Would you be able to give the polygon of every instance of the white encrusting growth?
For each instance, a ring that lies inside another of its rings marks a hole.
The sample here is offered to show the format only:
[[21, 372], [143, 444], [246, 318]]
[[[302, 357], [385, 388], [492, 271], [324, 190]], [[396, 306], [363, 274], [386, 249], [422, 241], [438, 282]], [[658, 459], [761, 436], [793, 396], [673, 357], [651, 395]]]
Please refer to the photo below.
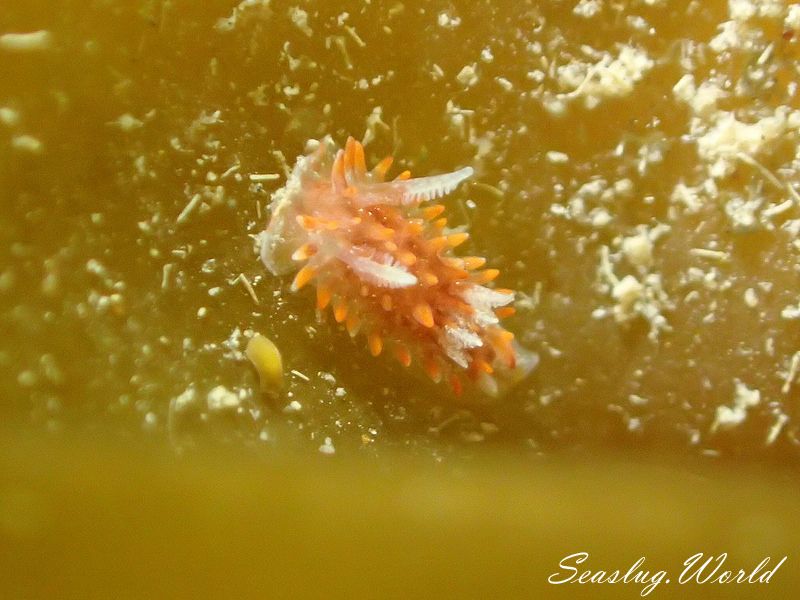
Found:
[[593, 64], [576, 60], [557, 68], [557, 79], [559, 86], [564, 92], [553, 96], [544, 106], [557, 114], [561, 109], [563, 102], [580, 97], [587, 109], [595, 109], [604, 99], [624, 97], [633, 91], [634, 87], [652, 68], [655, 63], [644, 50], [628, 45], [621, 45], [617, 56], [607, 52], [599, 53], [592, 51], [599, 59]]
[[[598, 274], [601, 289], [613, 299], [615, 303], [611, 309], [601, 307], [592, 312], [593, 317], [598, 319], [613, 315], [616, 322], [625, 323], [640, 317], [647, 321], [651, 327], [647, 337], [652, 341], [658, 341], [661, 331], [671, 331], [671, 327], [663, 313], [675, 307], [665, 291], [661, 274], [657, 272], [652, 272], [654, 245], [660, 237], [669, 231], [669, 227], [661, 225], [648, 230], [640, 229], [636, 235], [623, 238], [621, 251], [612, 255], [608, 246], [601, 247]], [[615, 274], [613, 260], [618, 263], [623, 256], [631, 266], [635, 267], [639, 273], [639, 277], [629, 274], [620, 278]]]
[[709, 174], [716, 178], [726, 177], [732, 173], [741, 155], [753, 157], [768, 149], [790, 129], [795, 130], [800, 124], [800, 112], [792, 112], [786, 106], [777, 108], [773, 114], [764, 117], [753, 123], [742, 122], [732, 113], [722, 111], [715, 115], [711, 127], [696, 126], [695, 130], [703, 127], [704, 131], [697, 139], [698, 153], [705, 163], [709, 164]]
[[586, 19], [590, 19], [601, 12], [603, 8], [602, 0], [580, 0], [575, 6], [572, 11], [575, 15]]
[[703, 81], [698, 87], [695, 83], [695, 77], [691, 74], [686, 74], [674, 85], [672, 90], [675, 98], [689, 105], [689, 106], [696, 115], [703, 117], [709, 117], [716, 109], [718, 100], [728, 95], [723, 89], [711, 81]]
[[717, 407], [714, 421], [711, 427], [711, 433], [715, 432], [720, 428], [725, 429], [729, 429], [737, 426], [744, 422], [747, 416], [748, 409], [758, 405], [761, 400], [760, 390], [748, 388], [742, 381], [735, 380], [735, 392], [733, 406], [722, 405]]

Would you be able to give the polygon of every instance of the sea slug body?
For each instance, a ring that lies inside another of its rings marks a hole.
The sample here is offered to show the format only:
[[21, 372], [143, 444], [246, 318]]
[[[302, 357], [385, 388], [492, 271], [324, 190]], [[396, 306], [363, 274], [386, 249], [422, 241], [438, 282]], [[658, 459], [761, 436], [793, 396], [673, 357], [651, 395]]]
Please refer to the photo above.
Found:
[[484, 269], [485, 259], [476, 256], [456, 257], [452, 250], [468, 239], [468, 233], [447, 228], [443, 205], [429, 203], [449, 193], [474, 173], [470, 166], [445, 174], [411, 179], [407, 170], [391, 181], [384, 181], [393, 159], [389, 156], [368, 172], [362, 144], [349, 137], [344, 149], [335, 149], [331, 138], [325, 138], [310, 154], [299, 157], [286, 185], [273, 194], [270, 221], [261, 239], [261, 258], [273, 275], [296, 272], [291, 288], [294, 292], [313, 282], [316, 288], [316, 307], [321, 311], [331, 306], [335, 321], [343, 324], [352, 337], [362, 332], [373, 357], [389, 351], [405, 367], [417, 362], [434, 381], [447, 381], [458, 395], [466, 377], [490, 395], [497, 395], [500, 384], [521, 378], [536, 366], [538, 355], [521, 348], [499, 320], [514, 313], [512, 291], [486, 286], [500, 274], [495, 268]]

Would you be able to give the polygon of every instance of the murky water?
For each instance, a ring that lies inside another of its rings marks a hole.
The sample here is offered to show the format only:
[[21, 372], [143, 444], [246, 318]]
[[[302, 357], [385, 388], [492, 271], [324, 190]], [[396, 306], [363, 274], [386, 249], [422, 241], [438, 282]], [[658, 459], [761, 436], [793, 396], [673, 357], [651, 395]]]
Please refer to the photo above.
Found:
[[[6, 0], [0, 12], [0, 570], [11, 597], [100, 597], [272, 595], [275, 589], [309, 595], [388, 597], [557, 593], [545, 578], [568, 552], [591, 551], [595, 568], [626, 568], [638, 557], [675, 573], [692, 552], [729, 553], [736, 568], [794, 552], [800, 349], [798, 345], [800, 115], [797, 96], [800, 8], [781, 1], [653, 0], [285, 2], [281, 0]], [[269, 219], [269, 202], [308, 140], [329, 134], [340, 144], [351, 134], [365, 143], [368, 164], [393, 153], [395, 168], [423, 176], [471, 165], [476, 175], [444, 200], [450, 222], [471, 229], [462, 254], [481, 255], [502, 272], [496, 284], [517, 290], [517, 314], [506, 322], [520, 343], [541, 356], [538, 369], [497, 400], [469, 391], [461, 398], [386, 357], [372, 358], [363, 340], [315, 314], [313, 290], [290, 293], [290, 277], [271, 277], [258, 258], [256, 239]], [[769, 586], [663, 586], [652, 597], [749, 597], [754, 591], [786, 598], [798, 579], [791, 561]], [[273, 340], [283, 357], [284, 386], [264, 394], [244, 348], [255, 333]], [[639, 587], [582, 588], [589, 598], [636, 595]]]
[[[723, 22], [732, 20], [725, 2], [546, 3], [434, 2], [327, 3], [116, 1], [9, 3], [0, 16], [0, 32], [49, 31], [43, 48], [0, 50], [0, 103], [7, 117], [0, 127], [2, 379], [5, 418], [49, 431], [72, 426], [140, 432], [186, 444], [202, 433], [256, 443], [319, 446], [327, 436], [338, 450], [406, 445], [473, 453], [472, 441], [525, 451], [588, 446], [658, 448], [668, 453], [720, 452], [790, 458], [796, 453], [796, 392], [793, 369], [797, 277], [796, 206], [786, 184], [795, 178], [797, 124], [791, 114], [770, 147], [737, 146], [729, 174], [709, 176], [716, 157], [697, 142], [730, 110], [746, 125], [795, 108], [797, 40], [785, 29], [784, 13], [747, 16], [736, 48], [709, 49]], [[498, 283], [519, 291], [518, 315], [509, 322], [518, 339], [542, 358], [537, 371], [500, 400], [456, 400], [448, 390], [383, 359], [371, 359], [361, 339], [352, 340], [335, 324], [315, 320], [312, 292], [289, 293], [289, 280], [268, 275], [254, 252], [254, 237], [266, 226], [269, 199], [309, 137], [365, 137], [369, 163], [393, 153], [402, 167], [422, 176], [471, 164], [477, 171], [471, 183], [445, 200], [452, 223], [469, 225], [472, 236], [464, 253], [485, 255], [502, 272]], [[273, 339], [283, 354], [288, 383], [276, 398], [259, 395], [256, 374], [241, 351], [254, 331]], [[706, 106], [689, 106], [673, 88], [689, 72], [697, 87], [717, 74], [722, 91]], [[206, 396], [219, 386], [230, 407], [210, 410]], [[747, 202], [756, 202], [755, 225], [746, 220]]]

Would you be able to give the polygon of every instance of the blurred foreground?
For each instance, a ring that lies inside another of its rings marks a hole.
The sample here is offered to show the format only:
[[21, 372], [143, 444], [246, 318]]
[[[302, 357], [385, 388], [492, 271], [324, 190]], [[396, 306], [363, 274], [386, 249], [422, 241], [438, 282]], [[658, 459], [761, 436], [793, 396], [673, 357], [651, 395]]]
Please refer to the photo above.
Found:
[[5, 433], [0, 441], [0, 571], [5, 574], [0, 589], [4, 598], [304, 597], [384, 598], [389, 597], [640, 597], [640, 583], [549, 586], [546, 582], [564, 556], [585, 550], [591, 556], [584, 565], [596, 570], [627, 569], [642, 555], [645, 569], [665, 569], [675, 581], [685, 559], [697, 552], [729, 555], [728, 568], [752, 568], [766, 556], [789, 558], [768, 584], [661, 584], [648, 596], [694, 598], [789, 597], [800, 583], [794, 555], [800, 534], [796, 513], [797, 484], [790, 473], [737, 467], [668, 465], [600, 456], [590, 462], [555, 456], [525, 465], [490, 454], [475, 462], [437, 464], [401, 458], [378, 461], [319, 456], [305, 462], [295, 454], [256, 457], [225, 449], [178, 458], [160, 446], [104, 440], [50, 440]]

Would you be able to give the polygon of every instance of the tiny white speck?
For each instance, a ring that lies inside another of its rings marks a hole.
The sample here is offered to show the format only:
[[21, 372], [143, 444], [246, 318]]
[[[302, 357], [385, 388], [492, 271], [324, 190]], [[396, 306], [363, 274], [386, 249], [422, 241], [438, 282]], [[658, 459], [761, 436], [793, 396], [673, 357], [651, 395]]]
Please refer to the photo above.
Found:
[[476, 74], [475, 65], [465, 65], [459, 72], [456, 76], [456, 80], [467, 88], [477, 83], [478, 78]]
[[20, 117], [19, 112], [11, 108], [7, 107], [0, 107], [0, 123], [9, 127], [13, 127], [17, 125], [20, 121]]
[[34, 386], [38, 381], [38, 377], [33, 371], [27, 370], [20, 373], [17, 378], [19, 385], [26, 387], [30, 387]]
[[290, 373], [291, 373], [297, 377], [307, 382], [310, 382], [310, 378], [301, 372], [300, 372], [296, 370], [291, 370]]
[[446, 12], [443, 12], [438, 14], [437, 22], [440, 27], [448, 29], [453, 29], [457, 27], [461, 24], [461, 18], [454, 16], [452, 16]]
[[110, 124], [117, 126], [123, 131], [128, 132], [142, 127], [144, 123], [139, 119], [129, 113], [125, 113], [116, 120]]
[[323, 444], [319, 448], [319, 452], [326, 455], [333, 455], [335, 452], [335, 448], [330, 437], [326, 437]]
[[288, 414], [289, 413], [294, 413], [298, 412], [302, 410], [302, 406], [300, 402], [296, 400], [292, 400], [291, 402], [284, 407], [283, 412]]
[[212, 389], [207, 396], [207, 404], [209, 411], [216, 412], [239, 408], [240, 404], [240, 398], [234, 393], [229, 390], [224, 386], [220, 385]]
[[564, 164], [569, 162], [569, 156], [563, 152], [553, 151], [548, 151], [546, 154], [546, 158], [550, 163], [555, 164]]
[[26, 33], [7, 33], [0, 36], [0, 49], [11, 52], [30, 52], [46, 50], [50, 47], [52, 40], [52, 35], [49, 31], [43, 30]]
[[498, 77], [494, 80], [507, 92], [512, 91], [514, 86], [511, 81], [504, 77]]
[[753, 308], [757, 306], [759, 302], [759, 300], [755, 290], [752, 288], [748, 288], [744, 294], [744, 301], [748, 307]]
[[250, 181], [256, 182], [271, 181], [280, 179], [280, 175], [276, 173], [250, 173], [249, 176]]
[[148, 412], [144, 418], [144, 422], [143, 427], [147, 430], [151, 431], [155, 429], [158, 423], [158, 416], [153, 412]]
[[11, 144], [15, 150], [26, 152], [33, 154], [40, 154], [43, 149], [43, 143], [38, 139], [29, 135], [21, 135], [13, 137]]

